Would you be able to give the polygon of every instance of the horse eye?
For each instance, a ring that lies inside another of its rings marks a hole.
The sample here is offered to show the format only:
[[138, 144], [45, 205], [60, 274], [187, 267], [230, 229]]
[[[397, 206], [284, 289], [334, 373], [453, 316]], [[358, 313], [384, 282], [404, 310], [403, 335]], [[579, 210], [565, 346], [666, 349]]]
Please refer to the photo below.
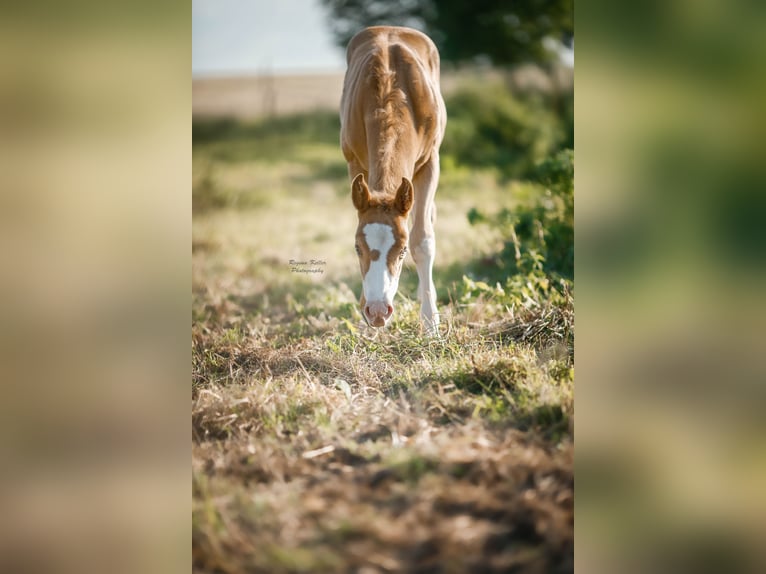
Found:
[[407, 248], [403, 248], [405, 249], [402, 249], [399, 255], [399, 259], [404, 259], [404, 256], [405, 258], [407, 252]]
[[360, 248], [358, 244], [355, 244], [355, 250], [357, 254], [357, 255], [361, 255], [361, 252]]

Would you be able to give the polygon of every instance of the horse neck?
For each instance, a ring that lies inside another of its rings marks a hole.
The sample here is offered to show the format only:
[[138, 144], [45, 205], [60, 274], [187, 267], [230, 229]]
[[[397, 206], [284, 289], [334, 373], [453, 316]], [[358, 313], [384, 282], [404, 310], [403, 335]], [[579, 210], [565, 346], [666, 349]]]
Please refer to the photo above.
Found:
[[370, 154], [369, 163], [369, 181], [370, 189], [386, 195], [393, 195], [401, 184], [402, 177], [412, 178], [414, 163], [410, 158], [411, 154], [400, 137], [392, 140], [382, 142], [374, 148], [375, 152]]

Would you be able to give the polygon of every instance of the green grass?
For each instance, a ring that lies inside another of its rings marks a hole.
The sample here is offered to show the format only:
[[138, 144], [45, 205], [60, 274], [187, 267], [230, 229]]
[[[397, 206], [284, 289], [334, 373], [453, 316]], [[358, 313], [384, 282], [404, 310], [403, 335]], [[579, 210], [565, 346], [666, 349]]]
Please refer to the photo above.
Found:
[[[504, 239], [495, 228], [471, 225], [466, 216], [472, 207], [510, 208], [540, 191], [533, 185], [499, 181], [494, 170], [477, 171], [446, 164], [437, 198], [437, 257], [434, 275], [443, 319], [441, 338], [427, 338], [419, 330], [415, 267], [409, 260], [403, 273], [393, 324], [382, 332], [364, 326], [356, 304], [361, 283], [352, 243], [356, 222], [344, 162], [337, 143], [337, 119], [318, 114], [247, 125], [226, 122], [194, 124], [193, 314], [192, 351], [193, 557], [196, 572], [223, 572], [470, 571], [564, 572], [572, 570], [573, 508], [573, 302], [570, 288], [539, 273], [515, 277], [499, 286], [481, 279], [498, 276], [492, 262]], [[320, 275], [292, 273], [289, 259], [326, 261]]]

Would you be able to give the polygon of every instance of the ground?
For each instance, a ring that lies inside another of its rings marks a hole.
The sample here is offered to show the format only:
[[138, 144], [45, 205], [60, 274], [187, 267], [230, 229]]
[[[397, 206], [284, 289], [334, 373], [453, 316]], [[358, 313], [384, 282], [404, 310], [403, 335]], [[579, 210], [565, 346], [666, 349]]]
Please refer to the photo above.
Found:
[[446, 166], [437, 196], [437, 255], [434, 276], [443, 320], [441, 338], [426, 338], [419, 329], [415, 266], [408, 256], [399, 290], [393, 324], [383, 331], [364, 326], [357, 305], [361, 285], [353, 241], [356, 219], [333, 114], [316, 113], [253, 124], [207, 121], [194, 124], [192, 468], [194, 572], [530, 572], [571, 572], [573, 568], [573, 304], [567, 289], [554, 298], [537, 297], [521, 283], [517, 295], [472, 276], [503, 246], [497, 230], [471, 225], [466, 215], [473, 206], [489, 211], [511, 206], [529, 190], [516, 182], [500, 183], [493, 173]]

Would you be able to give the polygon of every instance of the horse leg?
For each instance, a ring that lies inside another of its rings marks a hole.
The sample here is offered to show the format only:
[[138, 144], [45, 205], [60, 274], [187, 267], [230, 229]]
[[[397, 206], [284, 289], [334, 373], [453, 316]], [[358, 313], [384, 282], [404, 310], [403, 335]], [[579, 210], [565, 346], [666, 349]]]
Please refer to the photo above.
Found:
[[409, 244], [411, 252], [417, 268], [419, 283], [418, 290], [418, 296], [421, 302], [421, 322], [427, 333], [434, 335], [438, 334], [439, 316], [436, 306], [436, 293], [432, 277], [432, 273], [436, 247], [434, 229], [436, 214], [434, 198], [439, 176], [439, 154], [435, 151], [431, 158], [413, 177], [414, 199], [412, 211], [413, 215], [413, 224], [410, 235]]

